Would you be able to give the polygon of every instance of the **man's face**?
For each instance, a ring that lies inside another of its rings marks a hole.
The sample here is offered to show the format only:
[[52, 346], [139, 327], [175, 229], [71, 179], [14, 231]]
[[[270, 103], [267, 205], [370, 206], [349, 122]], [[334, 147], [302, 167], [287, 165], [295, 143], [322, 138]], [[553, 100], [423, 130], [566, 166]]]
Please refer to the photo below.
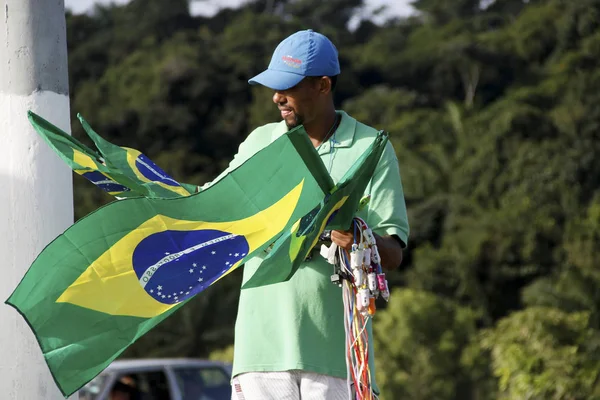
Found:
[[282, 91], [274, 91], [273, 100], [280, 110], [282, 118], [285, 122], [289, 129], [311, 122], [315, 118], [320, 98], [320, 85], [318, 79], [306, 78], [297, 85], [289, 89]]

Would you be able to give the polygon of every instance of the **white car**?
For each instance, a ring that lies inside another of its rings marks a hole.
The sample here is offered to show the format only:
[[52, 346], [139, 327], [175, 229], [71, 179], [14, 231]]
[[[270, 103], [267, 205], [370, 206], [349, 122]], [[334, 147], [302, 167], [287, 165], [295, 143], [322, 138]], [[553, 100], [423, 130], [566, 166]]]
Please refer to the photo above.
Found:
[[214, 361], [182, 358], [184, 359], [151, 359], [119, 360], [112, 363], [100, 374], [79, 391], [79, 400], [231, 400], [231, 364]]

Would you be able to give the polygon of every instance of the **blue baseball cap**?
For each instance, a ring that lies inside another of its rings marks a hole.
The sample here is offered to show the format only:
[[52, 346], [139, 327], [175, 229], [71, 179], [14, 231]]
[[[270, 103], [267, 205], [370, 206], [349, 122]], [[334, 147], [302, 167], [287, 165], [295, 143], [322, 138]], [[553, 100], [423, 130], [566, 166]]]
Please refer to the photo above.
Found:
[[286, 90], [298, 84], [304, 78], [310, 76], [334, 76], [340, 74], [340, 68], [337, 49], [334, 45], [326, 36], [309, 29], [294, 33], [282, 41], [274, 51], [268, 69], [249, 80], [249, 84], [259, 84], [275, 90]]

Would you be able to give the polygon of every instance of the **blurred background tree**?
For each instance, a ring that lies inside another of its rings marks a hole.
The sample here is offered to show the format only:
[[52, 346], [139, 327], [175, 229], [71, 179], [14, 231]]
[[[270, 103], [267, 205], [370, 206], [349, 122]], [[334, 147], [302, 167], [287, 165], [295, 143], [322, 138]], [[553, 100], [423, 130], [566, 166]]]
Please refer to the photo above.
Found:
[[[132, 0], [124, 6], [97, 6], [91, 14], [67, 15], [72, 114], [82, 113], [103, 136], [115, 143], [140, 149], [179, 180], [204, 184], [223, 170], [247, 134], [257, 126], [279, 118], [268, 90], [247, 85], [247, 79], [265, 68], [277, 43], [295, 30], [311, 28], [329, 35], [339, 48], [342, 71], [336, 96], [337, 105], [365, 123], [389, 131], [400, 161], [412, 233], [402, 269], [390, 275], [393, 291], [390, 304], [380, 304], [374, 327], [377, 353], [377, 375], [385, 400], [600, 399], [600, 274], [595, 256], [600, 244], [600, 12], [600, 0], [412, 1], [416, 14], [378, 24], [365, 15], [363, 0], [253, 0], [210, 17], [191, 16], [187, 0]], [[188, 356], [230, 360], [241, 273], [236, 271], [142, 338], [126, 352], [125, 357]], [[75, 175], [76, 218], [81, 217], [112, 199]], [[73, 123], [73, 135], [86, 141], [79, 124]]]

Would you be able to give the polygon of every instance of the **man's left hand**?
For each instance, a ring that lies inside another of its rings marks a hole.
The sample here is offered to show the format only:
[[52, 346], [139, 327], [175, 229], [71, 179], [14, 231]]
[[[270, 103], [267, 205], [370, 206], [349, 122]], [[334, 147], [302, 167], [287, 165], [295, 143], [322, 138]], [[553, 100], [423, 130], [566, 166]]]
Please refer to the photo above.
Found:
[[[374, 235], [381, 259], [381, 265], [383, 269], [389, 270], [393, 270], [398, 268], [402, 262], [403, 258], [403, 252], [399, 242], [395, 237], [389, 236], [380, 236], [374, 233], [372, 234]], [[331, 230], [331, 240], [340, 247], [350, 251], [354, 242], [353, 231], [351, 230], [344, 231], [336, 230]]]
[[332, 230], [331, 233], [331, 238], [332, 242], [336, 244], [340, 247], [346, 249], [347, 251], [351, 251], [352, 245], [354, 242], [353, 232], [349, 230], [348, 231]]

